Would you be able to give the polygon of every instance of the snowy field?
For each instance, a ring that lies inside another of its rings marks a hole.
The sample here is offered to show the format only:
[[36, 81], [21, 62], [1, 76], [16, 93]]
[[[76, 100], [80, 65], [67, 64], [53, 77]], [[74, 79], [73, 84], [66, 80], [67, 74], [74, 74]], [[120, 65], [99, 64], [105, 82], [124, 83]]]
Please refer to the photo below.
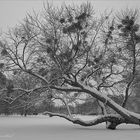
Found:
[[[139, 126], [131, 125], [122, 125], [118, 127], [116, 131], [110, 130], [106, 130], [104, 124], [101, 124], [97, 126], [91, 127], [84, 127], [72, 124], [72, 123], [67, 121], [64, 119], [56, 117], [51, 118], [47, 116], [29, 116], [25, 117], [17, 116], [11, 116], [7, 117], [3, 116], [0, 116], [0, 140], [140, 140], [140, 130]], [[89, 117], [85, 116], [87, 117], [82, 117], [83, 119], [88, 120], [92, 119], [92, 116]]]

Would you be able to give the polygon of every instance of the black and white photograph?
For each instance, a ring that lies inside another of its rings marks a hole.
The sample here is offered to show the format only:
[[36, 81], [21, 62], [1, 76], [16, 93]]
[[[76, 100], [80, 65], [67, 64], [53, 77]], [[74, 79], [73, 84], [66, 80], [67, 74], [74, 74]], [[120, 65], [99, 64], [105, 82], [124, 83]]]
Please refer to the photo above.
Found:
[[140, 0], [0, 0], [0, 140], [140, 140]]

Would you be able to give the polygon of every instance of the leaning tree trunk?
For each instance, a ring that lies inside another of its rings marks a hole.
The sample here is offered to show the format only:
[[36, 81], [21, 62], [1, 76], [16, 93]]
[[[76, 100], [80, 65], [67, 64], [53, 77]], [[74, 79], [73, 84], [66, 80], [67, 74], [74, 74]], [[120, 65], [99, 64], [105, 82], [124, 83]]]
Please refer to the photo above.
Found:
[[119, 105], [113, 101], [113, 100], [106, 96], [101, 94], [100, 93], [99, 91], [93, 88], [88, 88], [84, 86], [82, 86], [82, 88], [83, 92], [87, 93], [96, 98], [113, 109], [114, 110], [125, 119], [130, 121], [131, 123], [131, 121], [137, 123], [135, 124], [139, 123], [140, 119], [140, 114], [135, 113], [131, 112], [124, 108]]
[[[96, 98], [110, 107], [114, 110], [120, 115], [124, 118], [127, 123], [137, 124], [140, 125], [140, 114], [134, 113], [127, 110], [116, 103], [111, 99], [109, 97], [102, 95], [101, 95], [99, 91], [93, 88], [88, 88], [84, 86], [82, 86], [82, 88], [85, 93], [88, 93], [92, 96]], [[108, 125], [108, 128], [113, 129], [115, 129], [118, 124], [119, 126], [120, 122], [118, 121], [112, 121], [110, 125]]]

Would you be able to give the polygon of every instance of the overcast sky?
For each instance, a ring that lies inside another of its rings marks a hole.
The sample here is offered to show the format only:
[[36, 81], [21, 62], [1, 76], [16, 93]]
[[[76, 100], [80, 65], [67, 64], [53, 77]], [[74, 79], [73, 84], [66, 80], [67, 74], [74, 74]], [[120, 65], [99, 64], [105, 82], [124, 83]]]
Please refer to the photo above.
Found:
[[[21, 21], [25, 16], [27, 12], [31, 12], [30, 13], [34, 10], [33, 9], [36, 11], [41, 11], [43, 7], [43, 2], [46, 2], [46, 0], [0, 0], [0, 30], [5, 31], [10, 27], [13, 27]], [[123, 9], [127, 7], [138, 8], [140, 8], [140, 0], [87, 0], [90, 1], [93, 5], [96, 10], [104, 11], [102, 10], [106, 9], [111, 8], [118, 10], [116, 9]], [[65, 2], [67, 4], [73, 3], [78, 4], [86, 1], [84, 0], [49, 0], [47, 1], [53, 2], [54, 5], [60, 5]]]

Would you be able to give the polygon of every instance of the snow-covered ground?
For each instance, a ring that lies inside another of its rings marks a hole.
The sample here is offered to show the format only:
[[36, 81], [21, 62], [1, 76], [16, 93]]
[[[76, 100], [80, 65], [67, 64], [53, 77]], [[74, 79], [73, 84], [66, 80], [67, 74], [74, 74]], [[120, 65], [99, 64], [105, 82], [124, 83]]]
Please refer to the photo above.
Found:
[[[140, 128], [139, 126], [131, 125], [122, 125], [118, 127], [116, 131], [110, 130], [106, 130], [104, 124], [102, 124], [92, 127], [84, 127], [72, 124], [72, 123], [67, 121], [67, 120], [60, 118], [56, 117], [40, 116], [42, 115], [38, 116], [29, 116], [25, 117], [17, 116], [11, 116], [7, 117], [3, 116], [0, 116], [0, 140], [140, 140]], [[92, 117], [86, 116], [83, 117], [83, 119], [88, 120], [92, 119]]]

